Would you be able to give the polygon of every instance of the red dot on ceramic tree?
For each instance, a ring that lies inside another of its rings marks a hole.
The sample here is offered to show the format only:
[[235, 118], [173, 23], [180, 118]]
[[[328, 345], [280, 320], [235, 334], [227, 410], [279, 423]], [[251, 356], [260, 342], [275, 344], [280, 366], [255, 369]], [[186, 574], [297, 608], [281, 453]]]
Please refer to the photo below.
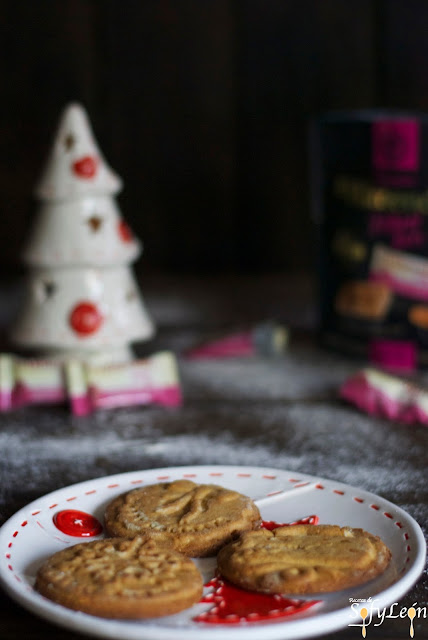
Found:
[[75, 175], [80, 178], [89, 179], [94, 177], [97, 173], [98, 165], [96, 158], [92, 156], [88, 155], [77, 160], [72, 164], [72, 168]]
[[122, 219], [118, 221], [118, 229], [119, 235], [122, 241], [127, 242], [132, 242], [133, 240], [133, 235], [131, 230], [128, 224]]
[[75, 332], [81, 336], [86, 336], [94, 333], [101, 327], [103, 320], [103, 316], [101, 312], [95, 304], [91, 302], [84, 301], [77, 304], [72, 310], [70, 314], [69, 321], [71, 327]]

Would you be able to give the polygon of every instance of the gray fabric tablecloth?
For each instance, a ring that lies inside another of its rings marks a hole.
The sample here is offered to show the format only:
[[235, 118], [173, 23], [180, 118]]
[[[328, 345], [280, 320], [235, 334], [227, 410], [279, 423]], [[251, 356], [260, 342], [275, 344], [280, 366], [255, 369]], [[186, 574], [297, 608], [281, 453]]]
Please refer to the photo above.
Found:
[[[177, 355], [184, 400], [181, 408], [137, 407], [101, 411], [85, 418], [73, 417], [66, 407], [30, 407], [0, 416], [0, 524], [28, 502], [58, 488], [84, 480], [132, 470], [191, 464], [250, 465], [275, 467], [344, 482], [379, 495], [402, 507], [419, 522], [425, 533], [428, 519], [428, 428], [423, 426], [404, 426], [387, 420], [369, 417], [338, 399], [337, 391], [341, 383], [363, 364], [318, 348], [313, 335], [317, 315], [313, 288], [308, 279], [260, 276], [256, 278], [213, 279], [209, 280], [169, 278], [140, 280], [147, 305], [158, 324], [158, 334], [152, 342], [139, 348], [142, 355], [164, 348], [173, 350]], [[273, 316], [292, 327], [289, 348], [282, 357], [272, 360], [260, 357], [225, 360], [190, 361], [183, 357], [183, 350], [215, 331], [231, 332], [243, 325], [251, 325]], [[8, 640], [16, 637], [73, 639], [79, 636], [38, 619], [1, 593], [2, 638]], [[368, 638], [409, 638], [409, 619], [396, 619], [368, 629]], [[428, 581], [426, 573], [400, 602], [400, 606], [428, 606]], [[7, 323], [16, 301], [18, 288], [8, 284], [2, 290], [3, 326]], [[416, 619], [414, 637], [428, 637], [428, 619]], [[360, 629], [346, 629], [330, 637], [358, 638]]]

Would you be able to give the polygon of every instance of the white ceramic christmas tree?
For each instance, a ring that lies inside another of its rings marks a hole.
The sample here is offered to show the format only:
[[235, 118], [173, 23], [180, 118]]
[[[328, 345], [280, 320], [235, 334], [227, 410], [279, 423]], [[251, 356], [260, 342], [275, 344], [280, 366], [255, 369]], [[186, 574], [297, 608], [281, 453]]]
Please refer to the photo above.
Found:
[[131, 343], [148, 339], [153, 335], [154, 328], [129, 265], [141, 254], [141, 244], [133, 235], [123, 218], [115, 198], [121, 187], [121, 181], [105, 161], [93, 136], [86, 113], [79, 104], [71, 104], [65, 110], [60, 121], [50, 156], [36, 190], [39, 205], [35, 218], [35, 225], [23, 254], [29, 273], [23, 308], [12, 329], [11, 336], [14, 343], [20, 347], [62, 357], [75, 356], [94, 362], [115, 362], [127, 360], [132, 356]]

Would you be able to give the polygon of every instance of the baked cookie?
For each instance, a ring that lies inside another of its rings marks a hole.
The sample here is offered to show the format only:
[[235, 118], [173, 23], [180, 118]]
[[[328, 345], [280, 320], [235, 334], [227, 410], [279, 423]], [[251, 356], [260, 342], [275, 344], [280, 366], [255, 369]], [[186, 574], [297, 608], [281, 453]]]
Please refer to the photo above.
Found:
[[250, 498], [239, 493], [216, 485], [197, 484], [185, 479], [166, 483], [161, 483], [135, 489], [116, 498], [107, 507], [105, 514], [105, 525], [107, 534], [116, 537], [133, 537], [139, 535], [145, 535], [158, 542], [170, 544], [174, 549], [192, 557], [199, 557], [213, 555], [226, 543], [237, 537], [240, 533], [257, 528], [262, 523], [259, 510]]
[[136, 538], [131, 540], [119, 539], [107, 539], [78, 544], [55, 553], [42, 565], [37, 574], [35, 588], [45, 597], [69, 608], [105, 618], [117, 618], [140, 619], [174, 614], [198, 602], [202, 594], [203, 582], [201, 574], [192, 560], [168, 548], [160, 548], [151, 541]]
[[232, 583], [245, 589], [269, 593], [302, 594], [335, 591], [364, 583], [381, 573], [388, 565], [391, 555], [389, 550], [379, 538], [361, 529], [331, 525], [294, 525], [274, 529], [272, 532], [265, 529], [243, 534], [240, 539], [225, 546], [218, 554], [218, 568], [222, 575]]

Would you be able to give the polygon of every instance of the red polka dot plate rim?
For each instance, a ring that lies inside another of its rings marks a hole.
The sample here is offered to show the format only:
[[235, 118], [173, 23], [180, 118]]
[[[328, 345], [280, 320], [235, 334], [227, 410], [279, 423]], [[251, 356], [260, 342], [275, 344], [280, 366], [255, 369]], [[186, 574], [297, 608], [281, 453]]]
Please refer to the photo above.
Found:
[[[34, 501], [12, 516], [0, 529], [0, 582], [10, 596], [30, 611], [65, 628], [101, 638], [131, 640], [223, 640], [225, 632], [230, 640], [279, 640], [308, 638], [347, 627], [352, 613], [350, 602], [371, 597], [381, 609], [399, 601], [415, 583], [425, 567], [426, 544], [421, 529], [414, 519], [401, 508], [375, 494], [335, 481], [287, 470], [258, 467], [208, 465], [200, 466], [172, 467], [129, 472], [90, 480], [54, 491]], [[392, 561], [385, 573], [374, 581], [350, 590], [325, 595], [315, 594], [286, 605], [283, 614], [252, 615], [213, 624], [203, 623], [204, 619], [212, 621], [209, 596], [216, 565], [214, 558], [195, 560], [203, 574], [206, 586], [201, 603], [179, 614], [139, 622], [102, 619], [69, 610], [42, 597], [32, 589], [37, 569], [47, 557], [66, 546], [103, 537], [103, 513], [108, 502], [121, 493], [144, 485], [175, 480], [185, 478], [201, 483], [217, 484], [236, 490], [253, 498], [259, 506], [264, 521], [285, 524], [305, 521], [363, 528], [382, 538], [392, 551]]]

